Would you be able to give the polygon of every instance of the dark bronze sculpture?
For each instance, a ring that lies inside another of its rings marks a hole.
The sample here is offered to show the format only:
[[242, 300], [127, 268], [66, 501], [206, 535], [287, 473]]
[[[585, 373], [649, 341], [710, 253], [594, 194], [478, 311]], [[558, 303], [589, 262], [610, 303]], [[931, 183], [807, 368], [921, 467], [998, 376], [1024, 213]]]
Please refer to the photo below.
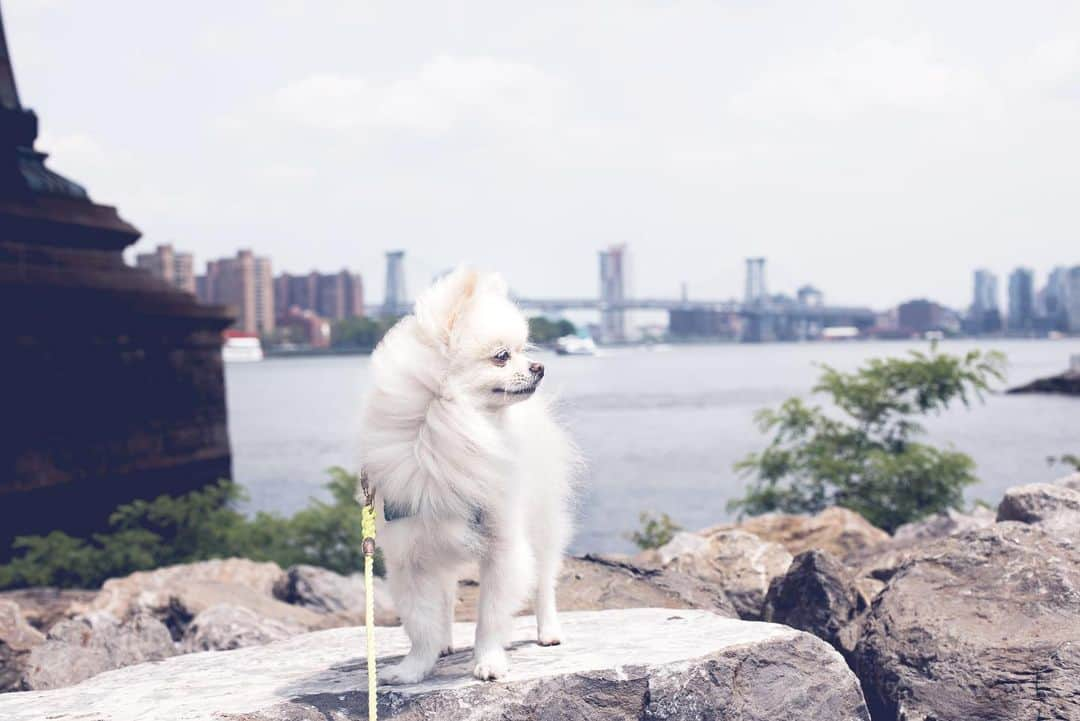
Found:
[[220, 332], [232, 321], [222, 307], [199, 305], [193, 296], [124, 263], [121, 252], [139, 238], [139, 231], [120, 217], [113, 207], [93, 203], [82, 187], [45, 167], [45, 154], [36, 151], [37, 116], [21, 105], [0, 19], [0, 327], [0, 560], [7, 558], [13, 536], [59, 529], [80, 534], [105, 528], [110, 510], [128, 500], [186, 491], [231, 475]]

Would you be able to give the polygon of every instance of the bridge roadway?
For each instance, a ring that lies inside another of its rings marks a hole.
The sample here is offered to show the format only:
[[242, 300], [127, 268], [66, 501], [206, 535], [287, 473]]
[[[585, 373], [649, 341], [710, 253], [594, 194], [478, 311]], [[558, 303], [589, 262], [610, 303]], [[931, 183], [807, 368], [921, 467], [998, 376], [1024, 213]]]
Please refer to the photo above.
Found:
[[873, 309], [862, 307], [830, 306], [806, 306], [795, 304], [750, 305], [731, 300], [721, 301], [698, 300], [686, 301], [675, 299], [629, 299], [621, 303], [607, 303], [595, 298], [565, 298], [555, 299], [515, 298], [515, 302], [522, 308], [550, 312], [573, 310], [613, 311], [618, 310], [657, 310], [661, 311], [684, 310], [712, 310], [733, 313], [743, 316], [780, 316], [796, 319], [848, 319], [852, 322], [872, 324], [875, 318]]

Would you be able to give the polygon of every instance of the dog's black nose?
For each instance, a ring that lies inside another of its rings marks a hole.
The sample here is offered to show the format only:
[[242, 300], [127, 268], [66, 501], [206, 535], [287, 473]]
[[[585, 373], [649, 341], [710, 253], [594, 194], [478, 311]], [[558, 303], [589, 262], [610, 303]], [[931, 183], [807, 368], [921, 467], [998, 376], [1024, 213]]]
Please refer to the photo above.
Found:
[[545, 372], [544, 365], [538, 362], [534, 362], [530, 364], [529, 368], [532, 374], [538, 378], [538, 379], [543, 377]]

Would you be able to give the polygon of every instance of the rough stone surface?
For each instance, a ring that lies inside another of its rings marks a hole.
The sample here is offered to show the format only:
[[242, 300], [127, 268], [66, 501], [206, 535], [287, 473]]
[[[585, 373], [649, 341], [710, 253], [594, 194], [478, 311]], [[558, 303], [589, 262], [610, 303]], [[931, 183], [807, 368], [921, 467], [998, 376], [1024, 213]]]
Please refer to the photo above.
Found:
[[[721, 589], [698, 580], [652, 568], [642, 568], [629, 562], [588, 555], [580, 558], [565, 558], [557, 589], [558, 608], [565, 611], [643, 608], [668, 608], [672, 609], [705, 608], [726, 616], [736, 617], [735, 611]], [[460, 621], [475, 621], [479, 588], [475, 580], [467, 578], [459, 583], [456, 619]], [[522, 613], [532, 612], [528, 606]]]
[[18, 604], [10, 600], [0, 600], [0, 692], [18, 689], [21, 685], [21, 681], [26, 659], [33, 648], [45, 641], [45, 637], [27, 622]]
[[[503, 682], [483, 683], [471, 678], [471, 652], [459, 652], [440, 660], [434, 678], [415, 686], [379, 688], [379, 718], [419, 720], [556, 719], [738, 719], [742, 721], [851, 721], [868, 719], [857, 681], [836, 651], [817, 638], [779, 625], [740, 621], [694, 610], [638, 609], [564, 614], [565, 643], [545, 649], [535, 644], [534, 618], [517, 619], [510, 674]], [[8, 694], [0, 698], [0, 717], [8, 721], [126, 720], [136, 716], [147, 721], [261, 721], [366, 719], [366, 682], [362, 657], [362, 628], [346, 628], [307, 634], [266, 646], [227, 652], [191, 654], [105, 674], [74, 687], [45, 693]], [[377, 639], [382, 664], [406, 651], [407, 641], [399, 628], [378, 628]], [[456, 624], [454, 645], [465, 648], [472, 642], [472, 624]]]
[[289, 638], [305, 631], [305, 627], [261, 617], [250, 609], [226, 604], [219, 604], [210, 607], [196, 615], [186, 629], [182, 644], [182, 651], [189, 652], [215, 650], [230, 650], [249, 646], [260, 645]]
[[860, 636], [852, 660], [875, 720], [1046, 719], [1080, 719], [1080, 554], [1075, 545], [1036, 526], [1001, 521], [991, 527], [940, 539], [918, 550], [896, 569], [862, 622]]
[[921, 520], [901, 525], [893, 535], [894, 544], [910, 544], [943, 537], [956, 533], [987, 527], [995, 523], [996, 514], [994, 510], [979, 506], [967, 514], [952, 509], [934, 514]]
[[323, 629], [347, 625], [356, 625], [364, 620], [337, 614], [321, 614], [302, 607], [289, 605], [272, 597], [237, 584], [202, 582], [174, 588], [169, 596], [152, 595], [152, 602], [145, 597], [140, 601], [140, 610], [164, 621], [178, 640], [185, 635], [189, 624], [202, 613], [216, 606], [224, 605], [246, 609], [263, 621], [274, 622], [302, 631]]
[[18, 604], [26, 621], [40, 631], [46, 632], [57, 622], [67, 617], [73, 604], [90, 602], [97, 594], [95, 590], [62, 589], [49, 587], [34, 587], [0, 592], [0, 601], [7, 600]]
[[[662, 547], [657, 555], [664, 571], [678, 573], [715, 587], [728, 597], [741, 618], [753, 620], [761, 619], [762, 605], [772, 579], [786, 571], [792, 560], [791, 554], [780, 544], [764, 540], [753, 534], [740, 530], [713, 531], [699, 544], [679, 544], [689, 549], [680, 553]], [[671, 560], [662, 562], [664, 556]]]
[[1054, 481], [1054, 484], [1080, 491], [1080, 471], [1079, 471], [1058, 479]]
[[786, 573], [772, 580], [764, 606], [763, 615], [766, 621], [777, 622], [811, 633], [828, 642], [843, 653], [850, 653], [854, 645], [854, 640], [847, 630], [859, 607], [858, 595], [854, 591], [846, 569], [833, 557], [823, 551], [811, 550], [798, 555]]
[[997, 521], [1008, 520], [1040, 525], [1050, 532], [1080, 540], [1080, 490], [1075, 490], [1064, 485], [1039, 483], [1019, 486], [1008, 489], [998, 508]]
[[163, 659], [174, 655], [176, 651], [168, 630], [162, 623], [149, 616], [139, 615], [121, 623], [108, 614], [99, 613], [60, 622], [53, 627], [44, 642], [32, 648], [27, 659], [21, 685], [29, 689], [52, 689], [75, 684], [105, 671], [143, 662]]
[[105, 612], [120, 619], [149, 608], [162, 608], [168, 605], [170, 597], [191, 584], [200, 583], [228, 584], [245, 587], [253, 593], [272, 599], [274, 586], [284, 578], [285, 573], [277, 564], [270, 562], [257, 562], [240, 558], [228, 558], [164, 567], [151, 571], [137, 572], [125, 577], [107, 580], [101, 590], [89, 603], [73, 605], [73, 612], [83, 614]]
[[[345, 576], [330, 570], [310, 565], [295, 565], [286, 570], [286, 575], [274, 586], [274, 595], [281, 601], [320, 613], [334, 613], [355, 615], [359, 623], [363, 621], [365, 602], [364, 580], [362, 573]], [[375, 622], [379, 625], [396, 625], [398, 621], [389, 592], [383, 579], [375, 577], [373, 586], [375, 598]]]
[[723, 525], [703, 530], [701, 534], [707, 536], [721, 530], [739, 529], [756, 535], [763, 539], [782, 544], [793, 556], [814, 548], [826, 551], [838, 557], [888, 543], [890, 539], [889, 534], [871, 524], [855, 512], [839, 507], [830, 507], [813, 516], [778, 514], [766, 514], [746, 519], [737, 525]]

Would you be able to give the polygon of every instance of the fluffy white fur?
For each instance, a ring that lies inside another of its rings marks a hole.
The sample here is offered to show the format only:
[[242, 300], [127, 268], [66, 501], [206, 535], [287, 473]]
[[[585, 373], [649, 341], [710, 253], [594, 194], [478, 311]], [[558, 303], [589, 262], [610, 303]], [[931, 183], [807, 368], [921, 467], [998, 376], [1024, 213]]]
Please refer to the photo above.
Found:
[[[435, 283], [417, 300], [414, 315], [402, 319], [387, 335], [372, 355], [373, 383], [362, 421], [363, 466], [376, 492], [379, 543], [385, 555], [389, 589], [412, 645], [404, 660], [380, 673], [383, 683], [414, 683], [430, 675], [440, 654], [451, 651], [451, 631], [460, 567], [471, 561], [479, 561], [480, 585], [474, 676], [488, 681], [506, 674], [512, 619], [533, 590], [540, 645], [560, 644], [561, 634], [555, 603], [556, 578], [570, 534], [570, 486], [576, 455], [571, 442], [554, 420], [545, 401], [536, 391], [544, 369], [526, 355], [527, 321], [509, 298], [501, 277], [460, 268]], [[412, 515], [387, 523], [383, 520], [383, 503], [408, 510]]]

